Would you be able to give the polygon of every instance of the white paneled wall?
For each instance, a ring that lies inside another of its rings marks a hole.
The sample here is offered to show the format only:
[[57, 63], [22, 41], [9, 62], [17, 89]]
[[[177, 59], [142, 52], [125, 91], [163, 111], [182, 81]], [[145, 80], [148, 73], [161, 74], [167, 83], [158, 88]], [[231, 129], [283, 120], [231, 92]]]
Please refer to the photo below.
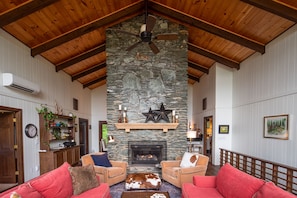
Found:
[[98, 152], [99, 150], [99, 125], [99, 121], [107, 121], [107, 89], [106, 85], [104, 85], [92, 90], [92, 116], [91, 127], [90, 131], [92, 131], [91, 135], [92, 135], [91, 139], [92, 143], [92, 147], [90, 148], [89, 152]]
[[[232, 106], [229, 113], [227, 108], [224, 107], [221, 114], [217, 112], [220, 108], [221, 99], [217, 96], [220, 83], [215, 86], [211, 83], [213, 79], [222, 79], [221, 74], [215, 74], [214, 70], [217, 66], [212, 68], [209, 73], [201, 78], [199, 83], [194, 84], [193, 89], [193, 116], [200, 126], [203, 126], [203, 117], [213, 114], [215, 123], [217, 125], [224, 122], [231, 122], [231, 140], [224, 139], [223, 144], [221, 138], [215, 138], [215, 144], [220, 143], [222, 147], [228, 149], [231, 144], [231, 150], [268, 160], [285, 164], [291, 166], [297, 167], [297, 159], [295, 155], [297, 148], [297, 82], [297, 26], [295, 26], [266, 46], [266, 53], [262, 55], [257, 53], [241, 63], [240, 70], [234, 70], [230, 78], [233, 78], [232, 85]], [[289, 140], [283, 140], [267, 138], [263, 138], [263, 123], [264, 116], [276, 115], [289, 114], [290, 118], [289, 123]], [[208, 108], [205, 112], [201, 110], [201, 100], [206, 97], [208, 100]], [[222, 112], [232, 115], [232, 119], [222, 117]], [[217, 129], [215, 129], [215, 135], [217, 135]]]
[[[297, 25], [278, 38], [266, 46], [266, 53], [262, 55], [256, 54], [243, 63], [240, 70], [234, 72], [233, 91], [233, 131], [232, 150], [269, 160], [286, 164], [292, 166], [297, 167], [297, 159], [294, 154], [297, 148], [296, 123], [297, 107], [297, 83], [296, 79], [297, 73], [297, 38]], [[282, 114], [290, 114], [290, 123], [289, 140], [282, 140], [266, 138], [263, 137], [263, 116], [279, 115]]]
[[[9, 35], [2, 30], [0, 30], [0, 105], [5, 106], [23, 109], [23, 130], [27, 123], [34, 123], [39, 129], [39, 120], [36, 108], [40, 108], [40, 104], [46, 104], [55, 112], [54, 106], [55, 102], [63, 108], [63, 112], [66, 116], [70, 112], [72, 112], [79, 118], [91, 119], [91, 91], [88, 89], [83, 89], [82, 85], [77, 82], [72, 82], [70, 76], [61, 71], [57, 73], [54, 66], [40, 56], [31, 57], [30, 53], [30, 49], [25, 46]], [[39, 136], [35, 138], [31, 139], [25, 136], [23, 131], [24, 157], [25, 180], [28, 180], [39, 175]], [[5, 87], [2, 86], [2, 73], [8, 72], [40, 85], [41, 93], [37, 95], [32, 95]], [[74, 111], [72, 107], [72, 101], [74, 97], [79, 100], [79, 111]], [[76, 139], [78, 142], [78, 133], [76, 133]]]

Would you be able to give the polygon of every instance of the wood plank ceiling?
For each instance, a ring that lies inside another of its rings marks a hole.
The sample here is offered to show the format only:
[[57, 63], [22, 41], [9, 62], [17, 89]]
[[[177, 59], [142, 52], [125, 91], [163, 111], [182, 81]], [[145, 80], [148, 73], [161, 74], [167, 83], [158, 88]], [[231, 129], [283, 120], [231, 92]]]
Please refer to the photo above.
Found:
[[[106, 76], [105, 29], [138, 15], [144, 14], [144, 0], [21, 0], [0, 0], [0, 25], [2, 29], [10, 34], [30, 48], [32, 56], [40, 55], [53, 64], [57, 72], [62, 70], [71, 76], [72, 81], [79, 81], [84, 88], [94, 89], [106, 83]], [[173, 0], [148, 0], [148, 14], [153, 14], [183, 25], [187, 27], [189, 32], [188, 43], [188, 82], [192, 84], [199, 80], [202, 76], [207, 74], [216, 61], [232, 68], [240, 69], [240, 63], [255, 53], [265, 54], [265, 46], [274, 39], [294, 25], [297, 21], [297, 0]]]

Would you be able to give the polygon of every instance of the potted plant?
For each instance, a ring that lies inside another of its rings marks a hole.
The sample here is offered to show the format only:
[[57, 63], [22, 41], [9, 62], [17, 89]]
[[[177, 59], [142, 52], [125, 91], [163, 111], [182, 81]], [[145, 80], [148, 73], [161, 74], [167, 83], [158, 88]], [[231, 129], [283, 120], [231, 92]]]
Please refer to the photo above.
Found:
[[42, 114], [45, 122], [45, 126], [48, 130], [49, 126], [49, 123], [54, 120], [57, 116], [46, 106], [42, 104], [41, 103], [41, 107], [40, 109], [36, 108], [37, 112], [40, 114]]

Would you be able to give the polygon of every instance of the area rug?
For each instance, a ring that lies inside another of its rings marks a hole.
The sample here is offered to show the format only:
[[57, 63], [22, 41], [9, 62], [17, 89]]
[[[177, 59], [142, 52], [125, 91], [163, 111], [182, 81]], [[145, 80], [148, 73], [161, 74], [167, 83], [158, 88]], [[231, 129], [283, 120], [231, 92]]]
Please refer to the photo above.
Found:
[[[170, 197], [171, 198], [181, 198], [181, 189], [176, 187], [173, 185], [165, 181], [163, 181], [159, 190], [160, 191], [164, 191], [169, 193]], [[121, 195], [124, 190], [125, 192], [125, 182], [121, 182], [121, 183], [116, 184], [110, 187], [111, 194], [112, 198], [121, 198]], [[145, 190], [148, 191], [150, 190]]]

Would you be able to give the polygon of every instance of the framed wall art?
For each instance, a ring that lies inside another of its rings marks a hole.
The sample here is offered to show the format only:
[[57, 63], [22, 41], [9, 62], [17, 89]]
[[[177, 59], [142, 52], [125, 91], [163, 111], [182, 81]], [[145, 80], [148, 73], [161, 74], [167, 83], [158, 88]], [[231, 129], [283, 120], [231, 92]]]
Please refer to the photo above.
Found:
[[289, 128], [288, 130], [289, 122], [289, 115], [277, 115], [273, 116], [265, 116], [264, 119], [264, 138], [274, 138], [279, 139], [288, 140], [289, 136]]
[[219, 125], [219, 133], [222, 134], [228, 134], [229, 132], [229, 125]]

